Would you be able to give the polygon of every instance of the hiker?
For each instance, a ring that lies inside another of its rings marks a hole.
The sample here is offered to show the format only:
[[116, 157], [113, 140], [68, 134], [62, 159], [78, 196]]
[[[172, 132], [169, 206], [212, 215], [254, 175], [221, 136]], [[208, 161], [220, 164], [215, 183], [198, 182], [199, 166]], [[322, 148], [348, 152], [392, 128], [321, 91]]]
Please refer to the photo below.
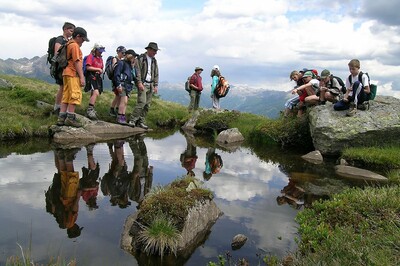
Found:
[[[115, 90], [114, 77], [113, 75], [112, 82], [112, 89], [115, 95], [110, 107], [109, 115], [113, 117], [117, 117], [118, 113], [119, 102], [120, 96], [119, 98], [119, 93], [116, 93]], [[116, 48], [117, 55], [112, 60], [112, 62], [111, 62], [113, 70], [114, 70], [118, 61], [123, 59], [125, 56], [126, 49], [124, 46], [120, 46]]]
[[220, 104], [219, 102], [220, 98], [218, 98], [215, 94], [215, 90], [219, 81], [219, 78], [221, 75], [218, 65], [214, 65], [211, 71], [211, 75], [210, 75], [212, 79], [211, 90], [211, 94], [212, 104], [213, 108], [219, 110], [220, 108]]
[[317, 93], [319, 89], [319, 82], [315, 77], [314, 79], [315, 75], [312, 71], [308, 71], [303, 74], [303, 75], [302, 79], [304, 83], [304, 84], [292, 90], [292, 94], [299, 94], [299, 100], [297, 116], [300, 117], [302, 116], [306, 107], [305, 104], [306, 97], [308, 97]]
[[138, 67], [135, 67], [136, 58], [138, 55], [134, 50], [130, 49], [125, 52], [125, 58], [118, 61], [115, 69], [113, 82], [115, 85], [114, 93], [118, 98], [117, 102], [119, 102], [117, 118], [117, 123], [123, 125], [127, 125], [127, 121], [125, 113], [129, 97], [133, 88], [133, 85], [136, 80], [136, 76], [135, 76], [138, 71]]
[[152, 186], [153, 178], [153, 166], [149, 165], [147, 150], [144, 140], [144, 134], [138, 134], [128, 139], [129, 145], [132, 151], [134, 158], [134, 165], [130, 176], [129, 197], [132, 200], [138, 203], [137, 207], [139, 210], [140, 205], [143, 200], [145, 195], [149, 192]]
[[342, 100], [338, 102], [334, 105], [334, 110], [340, 111], [341, 110], [349, 110], [346, 115], [353, 116], [356, 112], [357, 108], [362, 109], [363, 103], [369, 100], [370, 88], [368, 75], [365, 73], [362, 74], [361, 83], [359, 79], [360, 69], [360, 61], [357, 59], [352, 59], [348, 64], [350, 74], [346, 81], [346, 87], [347, 91], [344, 95]]
[[95, 105], [97, 98], [103, 91], [103, 81], [101, 75], [103, 72], [104, 65], [102, 57], [102, 53], [105, 52], [105, 47], [101, 45], [96, 43], [90, 53], [87, 57], [86, 64], [86, 85], [84, 90], [91, 93], [89, 100], [89, 104], [86, 113], [87, 117], [92, 120], [98, 120], [97, 114], [95, 110]]
[[[287, 100], [284, 106], [285, 106], [284, 115], [286, 117], [292, 114], [294, 110], [299, 102], [299, 96], [297, 93], [297, 95]], [[292, 81], [292, 80], [296, 82], [296, 84], [293, 89], [295, 89], [300, 86], [303, 85], [303, 79], [302, 81], [303, 73], [305, 72], [300, 72], [296, 70], [293, 70], [290, 74], [290, 81]]]
[[138, 59], [138, 64], [139, 70], [137, 74], [137, 84], [136, 84], [138, 88], [137, 103], [129, 121], [128, 124], [133, 127], [137, 126], [144, 129], [148, 129], [148, 127], [145, 123], [145, 119], [150, 108], [153, 93], [157, 95], [158, 91], [159, 71], [157, 61], [155, 57], [159, 49], [157, 43], [151, 41], [146, 48], [145, 46], [146, 52], [140, 55]]
[[[61, 45], [63, 45], [69, 41], [72, 36], [73, 33], [75, 28], [75, 25], [69, 22], [65, 22], [62, 28], [63, 32], [63, 35], [58, 36], [55, 41], [54, 50], [54, 55], [56, 55]], [[55, 82], [59, 85], [59, 88], [56, 95], [54, 109], [54, 113], [58, 115], [60, 111], [61, 102], [62, 98], [63, 90], [63, 84], [62, 71], [59, 71], [62, 73], [56, 74], [55, 78]]]
[[337, 78], [332, 76], [329, 70], [325, 69], [324, 69], [321, 73], [319, 85], [319, 89], [315, 95], [308, 96], [305, 100], [305, 101], [308, 105], [312, 105], [321, 104], [323, 105], [328, 101], [335, 103], [339, 100], [339, 97], [343, 97], [343, 94], [341, 90], [341, 86]]
[[87, 159], [88, 167], [82, 166], [82, 177], [80, 180], [81, 194], [82, 198], [86, 203], [90, 211], [91, 210], [98, 209], [97, 201], [97, 197], [99, 188], [99, 184], [98, 179], [99, 178], [100, 166], [98, 162], [96, 163], [94, 159], [93, 153], [94, 145], [96, 144], [90, 144], [86, 146]]
[[320, 98], [319, 100], [321, 104], [325, 104], [326, 100], [327, 101], [334, 103], [338, 102], [343, 96], [342, 87], [340, 83], [337, 78], [332, 75], [328, 69], [324, 69], [321, 73], [320, 82]]
[[81, 105], [82, 95], [81, 87], [85, 87], [85, 78], [83, 73], [82, 64], [83, 57], [82, 56], [82, 52], [80, 48], [84, 41], [89, 42], [86, 30], [80, 27], [76, 27], [72, 36], [72, 39], [68, 41], [67, 50], [68, 65], [66, 67], [63, 71], [63, 82], [64, 86], [61, 106], [57, 122], [57, 126], [63, 126], [82, 127], [81, 122], [76, 118], [75, 109], [76, 105]]
[[201, 72], [202, 74], [203, 68], [200, 67], [196, 67], [193, 74], [192, 75], [189, 82], [190, 92], [190, 102], [188, 107], [188, 111], [190, 112], [199, 108], [199, 104], [200, 100], [201, 92], [203, 90], [202, 83], [202, 77], [200, 76]]
[[132, 204], [131, 203], [128, 198], [128, 189], [130, 180], [127, 169], [127, 166], [124, 155], [124, 148], [125, 140], [116, 140], [108, 144], [109, 152], [111, 157], [111, 161], [108, 172], [105, 174], [101, 180], [101, 190], [104, 196], [110, 196], [110, 200], [111, 206], [119, 205], [119, 208], [125, 208]]
[[181, 166], [186, 169], [187, 172], [186, 175], [191, 176], [195, 176], [195, 174], [193, 170], [195, 166], [198, 156], [197, 157], [196, 146], [194, 145], [194, 141], [195, 141], [193, 136], [189, 136], [185, 134], [186, 143], [187, 143], [185, 151], [180, 155]]

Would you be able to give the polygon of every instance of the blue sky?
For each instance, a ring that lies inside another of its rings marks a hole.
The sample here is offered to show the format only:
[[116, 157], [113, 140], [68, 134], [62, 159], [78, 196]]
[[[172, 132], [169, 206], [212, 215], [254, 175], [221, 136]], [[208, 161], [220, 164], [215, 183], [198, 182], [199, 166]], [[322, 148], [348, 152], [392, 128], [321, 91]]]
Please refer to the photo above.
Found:
[[83, 1], [67, 0], [50, 1], [44, 0], [0, 0], [0, 32], [2, 32], [0, 55], [0, 59], [41, 56], [46, 53], [48, 39], [61, 33], [61, 27], [64, 21], [70, 21], [86, 29], [91, 42], [83, 44], [82, 49], [86, 55], [96, 42], [106, 46], [105, 57], [114, 54], [117, 46], [123, 45], [141, 54], [150, 41], [156, 41], [161, 49], [157, 55], [159, 63], [161, 81], [183, 84], [187, 76], [191, 74], [196, 66], [204, 67], [203, 78], [208, 81], [211, 68], [215, 63], [219, 65], [223, 74], [234, 85], [249, 89], [270, 89], [288, 91], [293, 85], [289, 80], [289, 73], [293, 70], [305, 67], [317, 69], [320, 73], [325, 67], [344, 80], [349, 74], [347, 64], [352, 58], [358, 58], [361, 62], [361, 69], [368, 72], [374, 82], [378, 83], [379, 94], [396, 96], [400, 98], [400, 68], [399, 64], [400, 52], [400, 16], [396, 15], [400, 7], [400, 1], [385, 0], [381, 1], [363, 0], [352, 1], [348, 0], [335, 1], [321, 0], [310, 1], [296, 0], [212, 0], [194, 1], [129, 0], [87, 0]]

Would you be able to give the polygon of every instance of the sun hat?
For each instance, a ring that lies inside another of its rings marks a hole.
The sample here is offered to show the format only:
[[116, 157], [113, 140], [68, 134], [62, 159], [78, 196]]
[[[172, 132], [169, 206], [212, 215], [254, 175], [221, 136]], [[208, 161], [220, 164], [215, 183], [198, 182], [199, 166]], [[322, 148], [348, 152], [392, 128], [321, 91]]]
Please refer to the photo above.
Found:
[[93, 49], [97, 50], [102, 53], [103, 52], [105, 52], [105, 47], [103, 45], [96, 43], [95, 44], [93, 48]]
[[156, 51], [160, 50], [159, 49], [157, 43], [153, 42], [150, 42], [147, 47], [144, 48], [147, 49], [152, 49]]
[[218, 70], [219, 70], [219, 66], [218, 65], [214, 65], [213, 68], [213, 69]]
[[134, 56], [135, 57], [139, 55], [132, 49], [128, 49], [130, 50], [126, 50], [125, 54], [127, 55], [130, 54]]
[[203, 71], [203, 68], [199, 67], [196, 67], [195, 70], [196, 71], [200, 70]]

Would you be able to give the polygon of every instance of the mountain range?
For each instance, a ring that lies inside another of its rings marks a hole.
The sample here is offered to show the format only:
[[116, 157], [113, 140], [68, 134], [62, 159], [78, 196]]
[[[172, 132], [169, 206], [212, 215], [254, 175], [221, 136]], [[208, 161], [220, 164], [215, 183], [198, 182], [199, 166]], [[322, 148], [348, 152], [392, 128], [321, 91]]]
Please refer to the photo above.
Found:
[[[226, 97], [220, 100], [221, 108], [256, 114], [266, 116], [270, 118], [278, 118], [280, 111], [284, 109], [284, 104], [289, 96], [288, 92], [269, 90], [261, 88], [254, 88], [246, 86], [239, 86], [231, 85], [231, 89]], [[26, 58], [0, 60], [0, 73], [39, 79], [51, 83], [55, 83], [49, 74], [49, 66], [46, 62], [47, 55], [40, 56], [36, 56], [30, 59]], [[164, 81], [159, 83], [159, 93], [161, 99], [178, 103], [184, 105], [188, 105], [190, 100], [189, 95], [184, 88], [185, 79], [180, 83], [171, 83]], [[208, 108], [212, 107], [210, 95], [210, 84], [203, 84], [205, 88], [201, 96], [200, 105], [202, 107]], [[104, 86], [106, 90], [111, 88], [111, 82], [105, 77]]]

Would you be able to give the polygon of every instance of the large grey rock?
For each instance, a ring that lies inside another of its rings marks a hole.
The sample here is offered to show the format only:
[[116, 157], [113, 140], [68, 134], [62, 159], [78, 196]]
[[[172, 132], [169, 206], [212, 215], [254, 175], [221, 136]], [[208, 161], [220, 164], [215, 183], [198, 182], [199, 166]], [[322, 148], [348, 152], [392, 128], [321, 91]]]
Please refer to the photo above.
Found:
[[350, 166], [342, 165], [339, 165], [335, 166], [335, 172], [339, 175], [346, 178], [362, 180], [369, 181], [374, 181], [387, 182], [388, 180], [387, 178], [371, 171]]
[[321, 105], [311, 108], [309, 115], [311, 135], [315, 149], [320, 151], [323, 155], [335, 155], [340, 154], [343, 149], [347, 147], [352, 147], [367, 146], [385, 144], [400, 144], [400, 99], [389, 96], [377, 96], [374, 101], [370, 101], [370, 109], [366, 111], [358, 110], [355, 116], [351, 117], [346, 117], [346, 111], [334, 111], [332, 104]]
[[241, 248], [246, 242], [248, 237], [242, 234], [238, 234], [234, 236], [231, 243], [232, 250], [236, 250]]
[[228, 144], [239, 143], [244, 141], [244, 137], [243, 136], [238, 129], [239, 128], [231, 128], [220, 132], [217, 137], [216, 142], [219, 143], [224, 144]]

